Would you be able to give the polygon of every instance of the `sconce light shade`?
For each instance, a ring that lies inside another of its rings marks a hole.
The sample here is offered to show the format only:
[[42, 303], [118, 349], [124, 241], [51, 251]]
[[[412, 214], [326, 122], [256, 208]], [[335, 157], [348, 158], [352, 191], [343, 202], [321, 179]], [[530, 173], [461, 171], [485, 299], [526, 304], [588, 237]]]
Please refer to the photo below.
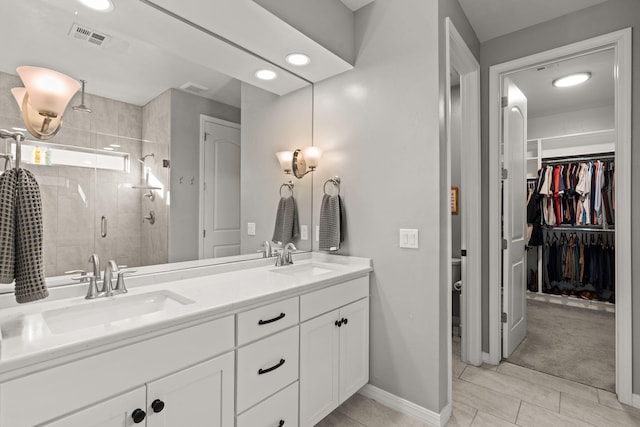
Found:
[[281, 168], [286, 174], [290, 174], [291, 172], [292, 166], [293, 152], [289, 151], [281, 151], [276, 153], [276, 155], [280, 164]]
[[62, 123], [62, 117], [69, 102], [80, 87], [80, 83], [76, 80], [59, 72], [43, 68], [28, 66], [17, 67], [18, 73], [26, 88], [13, 88], [12, 92], [21, 109], [23, 119], [28, 130], [35, 137], [41, 139], [49, 139], [57, 133]]
[[313, 170], [317, 167], [320, 159], [323, 153], [323, 152], [320, 148], [313, 146], [309, 146], [302, 149], [302, 154], [305, 160], [308, 167]]

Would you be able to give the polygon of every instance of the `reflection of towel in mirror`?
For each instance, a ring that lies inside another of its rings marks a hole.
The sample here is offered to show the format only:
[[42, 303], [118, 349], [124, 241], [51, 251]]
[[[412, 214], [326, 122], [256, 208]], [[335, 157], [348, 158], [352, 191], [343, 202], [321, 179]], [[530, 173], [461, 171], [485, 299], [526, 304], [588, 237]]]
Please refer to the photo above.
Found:
[[[41, 195], [37, 181], [31, 172], [23, 169], [19, 169], [5, 172], [0, 179], [0, 228], [2, 248], [0, 250], [0, 280], [4, 283], [11, 283], [15, 277], [15, 295], [18, 303], [30, 302], [46, 298], [48, 294], [44, 278], [43, 241], [43, 229]], [[12, 172], [14, 176], [8, 175]]]
[[17, 174], [15, 169], [11, 169], [0, 175], [0, 283], [11, 284], [14, 279], [15, 255], [15, 209], [17, 181]]
[[326, 194], [323, 197], [320, 210], [319, 233], [319, 250], [335, 251], [339, 249], [340, 243], [344, 241], [344, 234], [346, 223], [346, 216], [343, 201], [339, 195], [334, 196]]
[[292, 241], [299, 236], [299, 224], [297, 206], [294, 197], [292, 196], [287, 198], [281, 197], [278, 205], [275, 226], [272, 241], [276, 242], [283, 245]]

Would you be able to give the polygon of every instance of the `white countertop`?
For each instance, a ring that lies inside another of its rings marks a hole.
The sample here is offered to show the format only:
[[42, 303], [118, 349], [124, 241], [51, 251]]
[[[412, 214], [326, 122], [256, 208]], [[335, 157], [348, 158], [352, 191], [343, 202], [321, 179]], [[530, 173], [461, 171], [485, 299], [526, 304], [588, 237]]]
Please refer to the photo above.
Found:
[[[250, 306], [314, 290], [365, 275], [372, 270], [370, 259], [314, 253], [294, 255], [294, 265], [274, 268], [274, 259], [261, 260], [160, 273], [128, 278], [127, 283], [129, 290], [127, 294], [88, 300], [84, 298], [88, 284], [51, 289], [51, 297], [42, 301], [0, 309], [0, 381], [12, 377], [11, 371], [31, 367], [60, 358], [119, 343], [186, 323], [211, 319], [233, 313]], [[165, 309], [113, 322], [106, 313], [117, 313], [120, 305], [128, 298], [130, 307], [154, 297], [160, 301], [168, 297], [171, 304]], [[82, 314], [74, 315], [83, 311], [107, 318], [105, 322], [93, 319], [94, 326], [83, 322]], [[58, 331], [47, 320], [54, 313], [63, 325]], [[319, 268], [312, 272], [310, 263]]]

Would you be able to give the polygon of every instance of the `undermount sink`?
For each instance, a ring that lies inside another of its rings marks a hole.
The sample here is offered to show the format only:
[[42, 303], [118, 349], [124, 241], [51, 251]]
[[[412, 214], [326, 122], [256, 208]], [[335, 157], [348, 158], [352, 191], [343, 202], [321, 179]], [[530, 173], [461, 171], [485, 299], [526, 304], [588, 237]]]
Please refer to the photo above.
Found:
[[56, 334], [89, 328], [101, 325], [106, 327], [121, 326], [129, 323], [133, 324], [138, 322], [146, 317], [168, 311], [193, 303], [193, 301], [170, 291], [157, 291], [135, 295], [117, 295], [113, 297], [97, 300], [83, 304], [55, 309], [43, 312], [42, 316], [52, 333]]
[[335, 271], [327, 266], [314, 263], [309, 263], [307, 264], [292, 265], [286, 266], [278, 267], [269, 271], [289, 275], [296, 276], [319, 276], [330, 273]]

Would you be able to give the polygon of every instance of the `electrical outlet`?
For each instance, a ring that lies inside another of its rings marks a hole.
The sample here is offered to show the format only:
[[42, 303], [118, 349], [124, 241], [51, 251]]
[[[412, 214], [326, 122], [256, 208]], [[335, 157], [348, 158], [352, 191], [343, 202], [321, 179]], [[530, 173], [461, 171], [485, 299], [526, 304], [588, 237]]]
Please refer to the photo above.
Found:
[[256, 224], [254, 223], [248, 223], [247, 226], [247, 235], [254, 236], [256, 235]]
[[416, 249], [419, 247], [418, 230], [416, 229], [400, 229], [400, 248], [412, 248]]
[[308, 226], [306, 225], [301, 225], [300, 228], [301, 240], [304, 241], [308, 240]]

